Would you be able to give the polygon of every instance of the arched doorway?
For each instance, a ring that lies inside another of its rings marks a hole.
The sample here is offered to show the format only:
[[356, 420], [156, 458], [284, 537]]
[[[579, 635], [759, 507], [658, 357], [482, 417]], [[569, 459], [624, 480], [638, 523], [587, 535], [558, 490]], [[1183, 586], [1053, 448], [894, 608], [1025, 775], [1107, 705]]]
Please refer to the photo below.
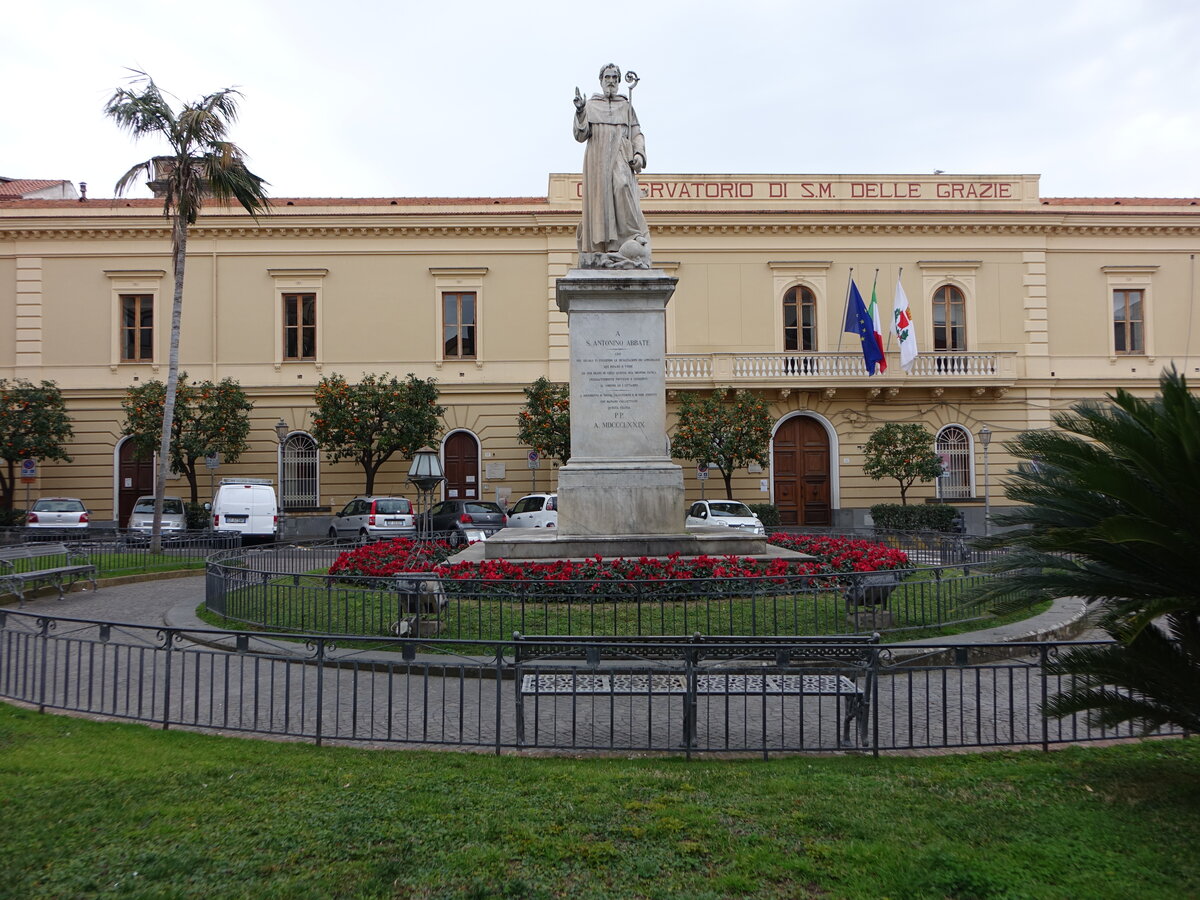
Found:
[[154, 493], [154, 460], [152, 456], [138, 457], [135, 452], [135, 442], [129, 439], [123, 439], [118, 448], [117, 459], [117, 513], [116, 520], [119, 527], [126, 527], [137, 497]]
[[445, 477], [445, 499], [480, 499], [479, 463], [480, 447], [477, 438], [469, 431], [456, 431], [448, 436], [443, 446], [443, 462]]
[[829, 438], [822, 424], [812, 416], [798, 415], [781, 423], [774, 435], [772, 459], [773, 497], [783, 525], [828, 526], [832, 524], [832, 517]]

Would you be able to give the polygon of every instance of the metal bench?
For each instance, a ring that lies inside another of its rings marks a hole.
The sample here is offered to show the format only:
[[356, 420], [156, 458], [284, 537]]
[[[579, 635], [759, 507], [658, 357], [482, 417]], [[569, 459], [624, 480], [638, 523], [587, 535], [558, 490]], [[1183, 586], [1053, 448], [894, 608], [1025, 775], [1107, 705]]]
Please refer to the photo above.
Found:
[[[60, 601], [64, 596], [66, 587], [72, 586], [77, 578], [87, 577], [93, 590], [97, 589], [96, 566], [90, 562], [86, 552], [59, 542], [39, 542], [9, 547], [0, 547], [0, 595], [13, 593], [18, 599], [19, 605], [23, 607], [26, 588], [31, 585], [50, 584], [57, 588]], [[29, 560], [31, 565], [18, 572], [18, 563]], [[50, 562], [59, 557], [64, 561], [57, 565]]]
[[[771, 696], [835, 696], [841, 723], [838, 743], [849, 744], [852, 725], [856, 725], [857, 744], [861, 746], [867, 738], [870, 699], [873, 693], [879, 634], [811, 637], [686, 636], [630, 637], [527, 635], [513, 632], [517, 743], [525, 745], [525, 697], [576, 695], [644, 696], [681, 695], [684, 699], [683, 719], [685, 747], [695, 746], [697, 731], [697, 698], [702, 695]], [[851, 669], [863, 676], [864, 684], [839, 672], [825, 672], [821, 669]]]

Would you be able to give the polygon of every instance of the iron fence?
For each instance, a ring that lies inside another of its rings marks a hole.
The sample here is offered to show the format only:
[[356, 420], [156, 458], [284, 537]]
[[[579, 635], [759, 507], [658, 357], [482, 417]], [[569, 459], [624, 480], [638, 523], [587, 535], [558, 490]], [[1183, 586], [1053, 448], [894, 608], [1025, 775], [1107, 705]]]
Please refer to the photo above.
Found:
[[[1082, 716], [1051, 718], [1042, 714], [1043, 703], [1066, 685], [1067, 678], [1045, 674], [1046, 661], [1083, 644], [1071, 642], [1006, 645], [876, 646], [860, 662], [850, 662], [835, 639], [805, 643], [803, 662], [763, 663], [750, 641], [731, 645], [711, 636], [674, 654], [662, 644], [624, 645], [620, 661], [592, 663], [584, 645], [576, 659], [518, 660], [514, 641], [485, 642], [305, 635], [197, 629], [164, 628], [0, 610], [0, 696], [48, 711], [64, 711], [189, 729], [369, 744], [514, 750], [761, 754], [850, 750], [863, 753], [1012, 746], [1040, 747], [1137, 736], [1134, 727], [1096, 728]], [[861, 695], [861, 730], [845, 730], [851, 689]], [[845, 678], [852, 688], [824, 693], [822, 678]], [[1180, 734], [1171, 728], [1153, 734]]]
[[98, 578], [163, 571], [193, 565], [197, 568], [211, 555], [237, 548], [241, 542], [241, 535], [202, 531], [164, 537], [161, 552], [152, 554], [148, 536], [140, 532], [120, 531], [85, 533], [44, 529], [4, 529], [0, 534], [0, 545], [8, 547], [28, 543], [64, 543], [72, 553], [82, 554], [96, 567]]
[[993, 576], [967, 564], [867, 573], [680, 579], [579, 577], [560, 581], [478, 579], [418, 572], [375, 578], [324, 575], [341, 548], [327, 543], [253, 548], [211, 556], [206, 567], [206, 609], [229, 620], [260, 629], [382, 636], [394, 635], [437, 636], [450, 640], [497, 640], [521, 632], [587, 635], [671, 635], [697, 632], [745, 635], [826, 635], [867, 633], [910, 634], [985, 618], [989, 609], [974, 595]]

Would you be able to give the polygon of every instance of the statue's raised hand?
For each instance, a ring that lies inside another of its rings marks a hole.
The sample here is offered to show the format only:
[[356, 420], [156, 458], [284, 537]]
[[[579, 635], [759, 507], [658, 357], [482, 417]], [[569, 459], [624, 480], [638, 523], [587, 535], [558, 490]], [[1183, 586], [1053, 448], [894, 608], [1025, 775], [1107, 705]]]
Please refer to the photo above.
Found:
[[584, 107], [586, 103], [585, 99], [582, 96], [578, 87], [575, 87], [575, 95], [573, 101], [577, 111], [581, 111]]

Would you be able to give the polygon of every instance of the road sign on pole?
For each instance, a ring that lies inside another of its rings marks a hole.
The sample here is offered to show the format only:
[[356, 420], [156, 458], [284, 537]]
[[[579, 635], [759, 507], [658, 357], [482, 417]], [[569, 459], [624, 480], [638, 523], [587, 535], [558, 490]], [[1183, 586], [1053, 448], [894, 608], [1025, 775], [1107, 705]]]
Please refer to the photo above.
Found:
[[540, 466], [540, 457], [537, 451], [530, 451], [528, 454], [528, 467], [531, 469], [538, 469]]
[[37, 461], [34, 459], [27, 458], [21, 460], [20, 467], [20, 476], [22, 481], [27, 483], [35, 481], [37, 477]]
[[709, 468], [707, 464], [702, 463], [697, 465], [696, 475], [697, 479], [702, 481], [708, 479], [709, 475]]

